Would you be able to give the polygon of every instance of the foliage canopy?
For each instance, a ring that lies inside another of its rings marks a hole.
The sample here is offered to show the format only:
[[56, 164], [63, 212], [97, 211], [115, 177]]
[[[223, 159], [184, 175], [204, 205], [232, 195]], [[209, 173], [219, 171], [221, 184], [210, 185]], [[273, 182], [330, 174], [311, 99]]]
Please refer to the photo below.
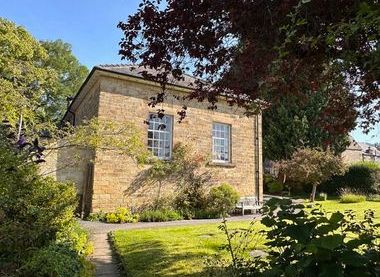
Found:
[[283, 161], [281, 166], [287, 177], [292, 180], [298, 182], [309, 184], [313, 186], [311, 197], [312, 202], [315, 199], [316, 187], [323, 182], [328, 180], [334, 175], [340, 175], [344, 173], [345, 168], [340, 156], [336, 156], [330, 151], [323, 151], [318, 149], [304, 148], [294, 152], [290, 160]]
[[[184, 98], [210, 102], [210, 109], [215, 109], [220, 97], [226, 98], [229, 103], [245, 107], [248, 113], [256, 112], [260, 102], [254, 101], [260, 98], [273, 103], [279, 100], [279, 96], [291, 94], [301, 98], [314, 93], [320, 92], [327, 96], [328, 103], [320, 112], [324, 128], [328, 131], [338, 130], [342, 132], [352, 127], [351, 123], [359, 116], [363, 119], [362, 126], [368, 128], [373, 123], [379, 120], [379, 68], [380, 8], [377, 0], [322, 1], [314, 0], [269, 1], [189, 0], [180, 1], [168, 0], [142, 0], [137, 12], [129, 17], [126, 22], [120, 22], [118, 26], [123, 32], [124, 36], [120, 43], [120, 54], [122, 58], [146, 67], [158, 69], [158, 73], [153, 75], [145, 72], [146, 77], [160, 82], [164, 88], [170, 78], [181, 79], [187, 71], [199, 79], [194, 85], [194, 91]], [[165, 90], [152, 100], [154, 104], [163, 102]], [[340, 120], [327, 120], [331, 116]], [[357, 113], [353, 113], [353, 108], [357, 108]]]

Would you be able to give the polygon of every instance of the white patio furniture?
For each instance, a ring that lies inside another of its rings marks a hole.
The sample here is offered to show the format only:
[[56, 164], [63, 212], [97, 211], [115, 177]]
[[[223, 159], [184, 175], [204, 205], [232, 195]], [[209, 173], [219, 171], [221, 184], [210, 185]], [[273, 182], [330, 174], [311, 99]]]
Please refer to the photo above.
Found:
[[247, 210], [254, 211], [255, 213], [259, 212], [262, 208], [263, 207], [263, 203], [259, 201], [257, 197], [253, 196], [249, 196], [251, 197], [241, 197], [239, 201], [236, 206], [237, 209], [241, 209], [242, 211], [242, 215], [244, 215], [246, 209]]

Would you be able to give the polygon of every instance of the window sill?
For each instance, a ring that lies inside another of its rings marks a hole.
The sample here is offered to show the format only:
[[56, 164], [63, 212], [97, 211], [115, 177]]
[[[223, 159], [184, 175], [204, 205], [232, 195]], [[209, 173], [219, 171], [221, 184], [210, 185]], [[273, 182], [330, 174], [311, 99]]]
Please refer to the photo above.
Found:
[[207, 166], [218, 167], [234, 168], [237, 166], [233, 163], [231, 163], [227, 162], [229, 163], [217, 162], [209, 162], [207, 165]]

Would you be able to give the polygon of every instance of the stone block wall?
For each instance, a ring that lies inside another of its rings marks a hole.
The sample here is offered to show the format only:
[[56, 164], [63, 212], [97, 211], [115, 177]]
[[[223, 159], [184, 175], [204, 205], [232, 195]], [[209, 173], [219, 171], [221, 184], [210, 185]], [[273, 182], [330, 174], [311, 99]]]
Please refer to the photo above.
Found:
[[362, 151], [359, 149], [346, 149], [342, 154], [342, 158], [344, 163], [349, 164], [350, 164], [362, 161], [363, 159]]
[[[49, 143], [48, 150], [44, 152], [46, 156], [45, 158], [46, 162], [41, 164], [40, 169], [41, 174], [53, 177], [55, 179], [62, 182], [74, 182], [76, 185], [78, 195], [82, 198], [84, 191], [88, 185], [91, 185], [92, 173], [89, 169], [94, 160], [95, 154], [92, 150], [75, 147], [66, 147], [67, 143], [63, 140], [59, 141], [53, 141]], [[87, 88], [88, 92], [82, 100], [78, 103], [77, 108], [70, 113], [66, 119], [70, 122], [79, 125], [86, 119], [90, 119], [98, 115], [99, 99], [99, 83], [95, 83]], [[92, 194], [91, 187], [87, 191], [90, 195], [90, 197], [86, 196], [87, 201], [86, 205], [91, 209]], [[80, 204], [79, 211], [82, 205]]]
[[[177, 95], [186, 92], [179, 88], [171, 88], [165, 103], [153, 109], [148, 107], [149, 98], [160, 91], [159, 87], [149, 82], [135, 78], [118, 78], [110, 76], [101, 76], [99, 83], [99, 94], [98, 115], [100, 119], [112, 120], [120, 123], [127, 122], [132, 122], [146, 135], [148, 127], [144, 122], [148, 118], [149, 112], [156, 112], [157, 108], [165, 109], [165, 114], [173, 115], [173, 145], [180, 142], [189, 144], [207, 157], [211, 158], [212, 148], [212, 122], [219, 122], [231, 125], [231, 162], [228, 166], [208, 165], [203, 169], [212, 172], [214, 185], [225, 182], [230, 184], [238, 190], [241, 196], [256, 195], [258, 189], [262, 198], [262, 161], [261, 116], [255, 117], [258, 121], [256, 127], [254, 118], [247, 118], [242, 111], [234, 107], [230, 107], [224, 102], [218, 103], [218, 109], [214, 111], [207, 109], [207, 103], [188, 102], [187, 116], [182, 123], [178, 123], [177, 111], [181, 109], [182, 104], [169, 94]], [[128, 206], [137, 208], [145, 205], [156, 197], [158, 188], [157, 184], [143, 183], [138, 181], [146, 168], [138, 167], [132, 159], [111, 151], [97, 151], [93, 171], [92, 212], [113, 210], [120, 206]], [[163, 194], [171, 192], [175, 189], [175, 184], [164, 184]], [[257, 127], [258, 143], [255, 143], [256, 136], [255, 131]], [[255, 146], [259, 152], [255, 157]]]

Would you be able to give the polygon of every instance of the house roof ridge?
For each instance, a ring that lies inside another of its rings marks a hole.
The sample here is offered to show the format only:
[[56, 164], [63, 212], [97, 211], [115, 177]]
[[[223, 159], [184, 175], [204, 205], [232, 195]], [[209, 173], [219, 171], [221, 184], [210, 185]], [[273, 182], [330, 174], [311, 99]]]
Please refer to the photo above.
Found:
[[131, 64], [125, 64], [119, 63], [121, 64], [101, 64], [95, 66], [97, 67], [110, 68], [119, 67], [117, 68], [123, 67], [127, 67], [134, 66], [138, 67], [138, 66]]

